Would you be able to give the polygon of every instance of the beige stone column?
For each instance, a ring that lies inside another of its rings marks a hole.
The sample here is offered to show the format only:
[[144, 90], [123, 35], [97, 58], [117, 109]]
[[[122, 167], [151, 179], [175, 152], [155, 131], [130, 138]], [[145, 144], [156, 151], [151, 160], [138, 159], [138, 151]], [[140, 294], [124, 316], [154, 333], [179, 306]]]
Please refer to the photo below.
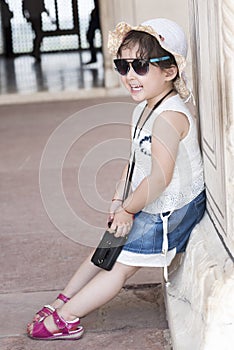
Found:
[[166, 297], [169, 323], [172, 337], [174, 350], [219, 350], [232, 350], [234, 345], [234, 214], [234, 111], [233, 107], [234, 97], [234, 35], [233, 21], [234, 15], [234, 0], [189, 0], [190, 7], [191, 36], [195, 92], [200, 119], [201, 131], [201, 141], [205, 170], [205, 177], [207, 189], [207, 213], [202, 221], [193, 232], [186, 251], [178, 267], [170, 275], [171, 284], [166, 290]]
[[234, 253], [234, 39], [233, 41], [234, 35], [234, 1], [230, 0], [224, 0], [222, 3], [222, 43], [223, 47], [222, 66], [222, 77], [224, 116], [224, 124], [226, 136], [224, 140], [225, 150], [226, 166], [227, 198], [228, 241], [230, 242], [232, 252]]
[[112, 30], [118, 22], [123, 21], [130, 23], [135, 23], [134, 0], [100, 0], [100, 5], [101, 21], [103, 40], [103, 51], [105, 70], [105, 86], [107, 89], [119, 87], [121, 89], [120, 81], [113, 69], [112, 59], [107, 50], [107, 46], [108, 36], [109, 30]]

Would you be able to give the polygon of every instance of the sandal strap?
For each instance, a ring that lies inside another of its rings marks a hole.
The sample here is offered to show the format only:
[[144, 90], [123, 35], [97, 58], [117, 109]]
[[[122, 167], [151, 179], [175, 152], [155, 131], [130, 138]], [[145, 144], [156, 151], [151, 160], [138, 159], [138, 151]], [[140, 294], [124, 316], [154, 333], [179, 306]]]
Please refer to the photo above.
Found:
[[65, 334], [69, 334], [69, 330], [76, 327], [80, 324], [80, 322], [79, 318], [74, 319], [76, 320], [70, 321], [65, 321], [62, 317], [58, 315], [57, 311], [55, 310], [52, 314], [54, 321], [59, 330], [62, 330], [62, 333]]
[[41, 338], [39, 339], [49, 338], [54, 335], [46, 328], [44, 324], [44, 320], [41, 321], [38, 321], [33, 323], [33, 327], [31, 335], [28, 331], [28, 334], [34, 338]]
[[31, 338], [36, 339], [47, 340], [60, 339], [64, 339], [68, 340], [69, 339], [74, 340], [79, 339], [82, 335], [84, 331], [83, 327], [79, 325], [80, 321], [79, 319], [74, 319], [76, 320], [69, 322], [65, 321], [62, 317], [58, 315], [56, 311], [52, 314], [52, 315], [59, 331], [51, 332], [47, 329], [44, 323], [44, 320], [40, 321], [37, 321], [33, 323], [33, 329], [30, 331], [28, 328], [28, 334]]
[[[42, 309], [37, 312], [37, 313], [41, 318], [44, 317], [51, 315], [55, 310], [51, 305], [44, 305]], [[64, 302], [65, 303], [67, 303], [70, 299], [70, 298], [65, 296], [65, 295], [61, 293], [57, 296], [57, 300], [58, 299]]]
[[45, 315], [48, 316], [52, 314], [55, 310], [51, 305], [44, 305], [42, 309], [36, 313], [41, 317], [45, 317]]
[[65, 296], [65, 295], [61, 293], [57, 296], [57, 300], [58, 299], [64, 302], [65, 303], [67, 303], [70, 299], [70, 298]]

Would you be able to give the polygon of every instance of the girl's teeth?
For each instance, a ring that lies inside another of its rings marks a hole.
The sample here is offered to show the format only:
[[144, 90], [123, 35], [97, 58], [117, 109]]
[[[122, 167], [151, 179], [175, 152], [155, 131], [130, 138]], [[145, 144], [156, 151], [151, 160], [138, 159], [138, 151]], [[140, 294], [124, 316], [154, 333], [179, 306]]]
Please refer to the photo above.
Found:
[[138, 90], [136, 91], [141, 90], [142, 87], [140, 86], [132, 86], [132, 88], [131, 86], [132, 90]]

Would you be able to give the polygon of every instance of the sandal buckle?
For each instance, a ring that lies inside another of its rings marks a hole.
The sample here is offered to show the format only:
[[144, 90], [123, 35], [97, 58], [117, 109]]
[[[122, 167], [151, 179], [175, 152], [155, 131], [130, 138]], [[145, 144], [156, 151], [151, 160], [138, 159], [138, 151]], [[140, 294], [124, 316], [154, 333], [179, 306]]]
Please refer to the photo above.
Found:
[[65, 329], [66, 327], [67, 329], [67, 323], [62, 317], [58, 315], [57, 311], [55, 310], [52, 315], [55, 323], [57, 327], [61, 330]]

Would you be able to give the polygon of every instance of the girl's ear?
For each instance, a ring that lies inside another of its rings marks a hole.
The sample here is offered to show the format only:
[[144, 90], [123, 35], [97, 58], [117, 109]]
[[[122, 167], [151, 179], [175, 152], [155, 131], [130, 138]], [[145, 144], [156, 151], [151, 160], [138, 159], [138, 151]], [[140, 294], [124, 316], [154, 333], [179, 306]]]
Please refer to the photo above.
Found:
[[166, 80], [169, 81], [173, 80], [177, 75], [178, 73], [178, 68], [174, 65], [173, 65], [169, 68], [164, 69], [165, 75]]

